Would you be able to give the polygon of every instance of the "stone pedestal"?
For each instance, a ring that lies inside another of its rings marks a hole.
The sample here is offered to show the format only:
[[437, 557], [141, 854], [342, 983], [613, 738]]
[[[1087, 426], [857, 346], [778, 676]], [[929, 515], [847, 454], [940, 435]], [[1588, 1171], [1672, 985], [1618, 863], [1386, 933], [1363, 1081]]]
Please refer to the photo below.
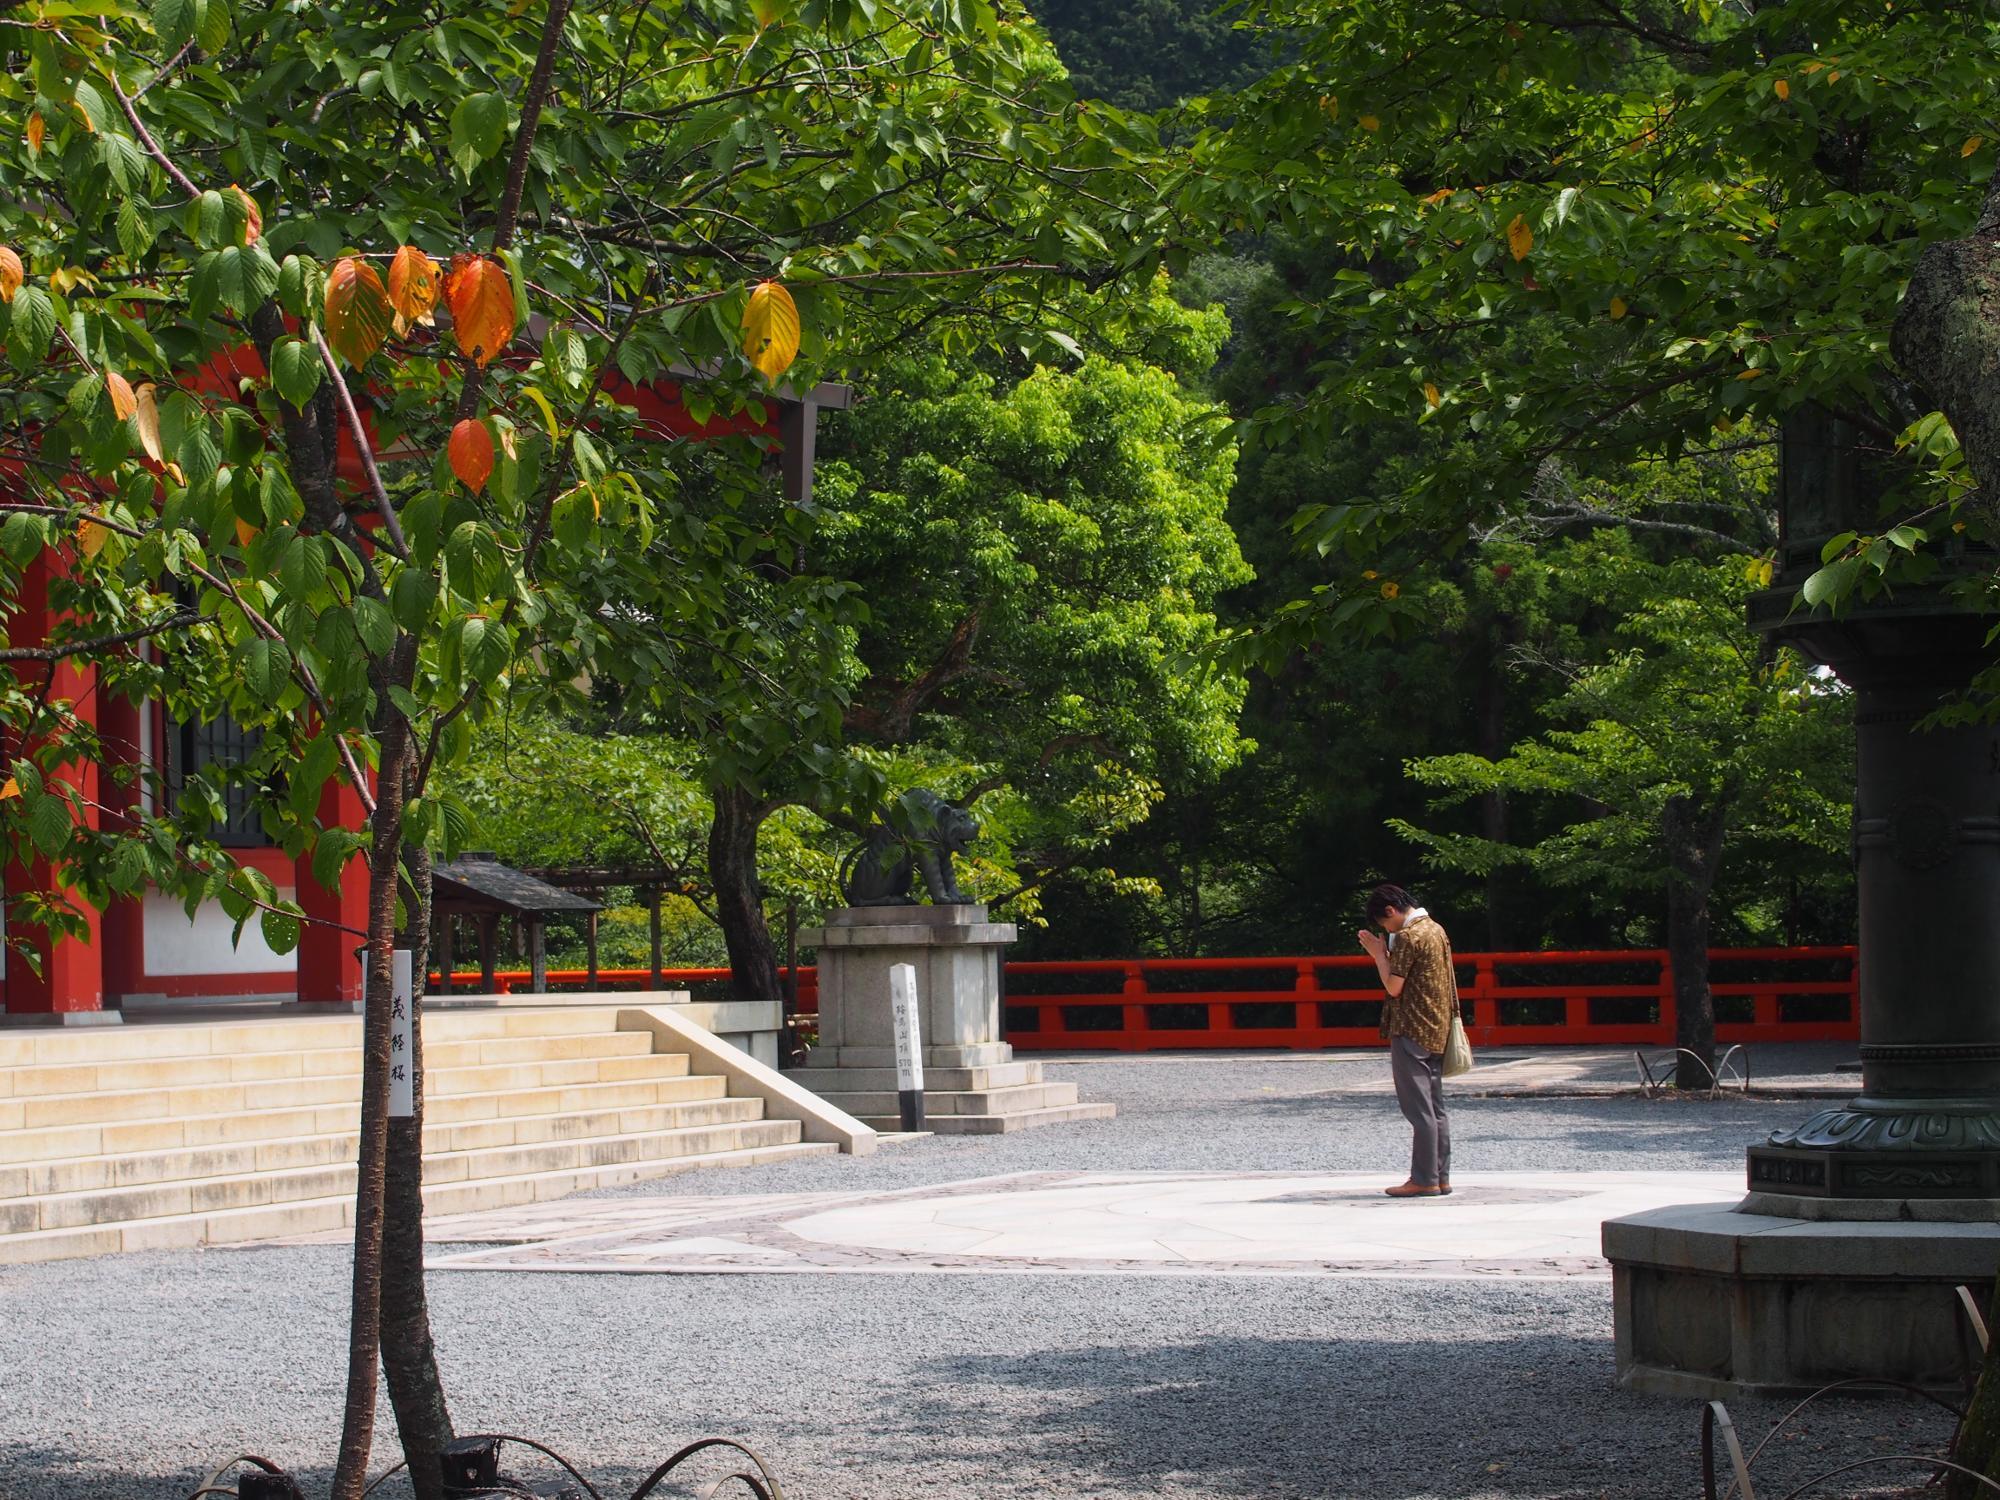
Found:
[[877, 1130], [895, 1131], [899, 1124], [889, 972], [895, 963], [915, 968], [924, 1066], [927, 1128], [936, 1133], [985, 1134], [1115, 1115], [1115, 1105], [1079, 1103], [1076, 1084], [1044, 1082], [1041, 1062], [1016, 1062], [1001, 1033], [1002, 966], [1006, 947], [1017, 936], [1014, 924], [990, 922], [982, 905], [931, 906], [899, 905], [843, 909], [833, 914], [825, 927], [800, 932], [800, 943], [818, 949], [819, 1035], [804, 1064], [789, 1076]]
[[[1842, 1379], [1898, 1381], [1956, 1394], [1977, 1362], [1977, 1348], [1959, 1320], [1956, 1286], [1970, 1285], [1984, 1309], [2000, 1259], [2000, 1224], [1903, 1220], [1860, 1222], [1777, 1217], [1709, 1204], [1670, 1207], [1605, 1223], [1603, 1249], [1613, 1264], [1617, 1362], [1620, 1386], [1656, 1394], [1709, 1399], [1746, 1395], [1802, 1395]], [[1918, 1200], [1896, 1206], [1907, 1212], [1924, 1212]]]
[[812, 1068], [895, 1068], [894, 1030], [888, 974], [894, 965], [907, 963], [915, 968], [925, 1066], [951, 1069], [1009, 1062], [1013, 1053], [1001, 1039], [999, 1001], [1004, 950], [1018, 935], [1014, 924], [989, 922], [984, 905], [927, 906], [903, 905], [842, 909], [823, 928], [801, 931], [800, 943], [818, 950], [819, 1038], [808, 1059]]

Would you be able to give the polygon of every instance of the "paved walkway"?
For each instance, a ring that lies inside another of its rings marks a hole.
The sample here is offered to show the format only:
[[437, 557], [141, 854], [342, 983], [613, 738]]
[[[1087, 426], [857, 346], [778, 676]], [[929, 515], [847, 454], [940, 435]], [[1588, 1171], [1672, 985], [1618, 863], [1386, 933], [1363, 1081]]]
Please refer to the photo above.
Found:
[[718, 1197], [663, 1196], [548, 1204], [443, 1219], [430, 1226], [436, 1270], [643, 1273], [1122, 1274], [1609, 1278], [1598, 1243], [1604, 1220], [1670, 1204], [1735, 1201], [1744, 1191], [1739, 1173], [1543, 1173], [1488, 1173], [1460, 1179], [1450, 1197], [1398, 1201], [1383, 1197], [1379, 1176], [1359, 1174], [1175, 1174], [1023, 1173], [878, 1194], [811, 1193]]

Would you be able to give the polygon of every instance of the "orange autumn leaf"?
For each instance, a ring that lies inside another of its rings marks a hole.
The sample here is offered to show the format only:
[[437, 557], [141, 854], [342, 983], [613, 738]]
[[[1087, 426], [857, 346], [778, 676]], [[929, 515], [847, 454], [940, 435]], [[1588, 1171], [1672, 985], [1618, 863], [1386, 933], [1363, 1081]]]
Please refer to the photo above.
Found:
[[235, 520], [235, 532], [240, 546], [247, 547], [252, 543], [259, 534], [259, 529], [251, 525], [240, 517]]
[[11, 303], [24, 281], [25, 268], [19, 254], [8, 246], [0, 245], [0, 304]]
[[121, 421], [137, 413], [138, 405], [134, 391], [127, 379], [116, 371], [106, 371], [105, 384], [110, 395], [114, 412]]
[[1419, 200], [1427, 206], [1434, 207], [1440, 205], [1453, 195], [1454, 190], [1446, 186], [1437, 190]]
[[795, 360], [799, 349], [801, 326], [796, 303], [787, 289], [775, 280], [757, 284], [750, 295], [742, 320], [745, 358], [774, 384]]
[[1790, 88], [1789, 82], [1785, 79], [1780, 78], [1775, 80], [1773, 85], [1775, 93], [1781, 101], [1789, 100]]
[[386, 291], [373, 267], [358, 257], [349, 256], [337, 262], [327, 280], [325, 296], [325, 320], [327, 339], [334, 351], [358, 369], [379, 349], [389, 333], [392, 311]]
[[447, 447], [447, 456], [453, 472], [463, 483], [476, 492], [482, 491], [495, 466], [494, 445], [484, 423], [470, 417], [457, 423], [450, 434]]
[[1622, 319], [1628, 311], [1628, 305], [1622, 297], [1614, 296], [1611, 300], [1609, 306], [1609, 317], [1614, 320]]
[[9, 775], [0, 786], [0, 802], [11, 798], [19, 798], [22, 794], [16, 777]]
[[1973, 135], [1967, 139], [1961, 149], [1961, 157], [1968, 157], [1976, 152], [1983, 143], [1983, 137], [1979, 135]]
[[440, 295], [440, 266], [429, 255], [414, 245], [405, 245], [397, 251], [390, 264], [387, 287], [390, 302], [395, 312], [395, 330], [399, 336], [415, 324], [430, 325], [434, 322], [432, 314]]
[[86, 558], [94, 558], [103, 551], [111, 536], [111, 530], [87, 517], [79, 522], [77, 536], [80, 548]]
[[32, 112], [28, 120], [25, 131], [25, 140], [31, 151], [37, 154], [41, 152], [46, 135], [47, 123], [44, 117], [38, 112]]
[[482, 368], [491, 362], [511, 339], [515, 328], [513, 290], [507, 270], [496, 260], [463, 253], [455, 256], [442, 292], [452, 315], [454, 334], [462, 350]]
[[1357, 123], [1365, 130], [1371, 133], [1378, 131], [1380, 127], [1380, 122], [1378, 117], [1372, 114], [1359, 116]]
[[71, 101], [71, 106], [86, 134], [97, 134], [97, 126], [92, 120], [81, 99]]
[[1439, 407], [1441, 400], [1441, 395], [1438, 387], [1433, 382], [1426, 382], [1422, 385], [1428, 408], [1435, 409]]
[[1399, 596], [1400, 590], [1399, 585], [1393, 581], [1383, 582], [1380, 588], [1381, 597], [1386, 600], [1394, 600]]
[[245, 247], [256, 244], [261, 237], [263, 224], [261, 212], [255, 200], [237, 184], [231, 184], [229, 191], [239, 199], [246, 211], [246, 228], [245, 237], [242, 243]]
[[1512, 256], [1517, 262], [1526, 258], [1533, 248], [1534, 236], [1524, 217], [1517, 214], [1507, 227], [1506, 235]]

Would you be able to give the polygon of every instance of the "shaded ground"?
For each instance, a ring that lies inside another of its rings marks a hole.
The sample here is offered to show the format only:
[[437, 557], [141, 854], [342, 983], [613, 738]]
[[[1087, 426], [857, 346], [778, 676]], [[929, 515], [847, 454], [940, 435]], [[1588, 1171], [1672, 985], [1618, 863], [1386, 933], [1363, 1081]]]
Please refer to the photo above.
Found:
[[[1699, 1494], [1696, 1403], [1624, 1395], [1614, 1388], [1609, 1287], [1605, 1283], [1022, 1276], [581, 1276], [454, 1273], [432, 1283], [443, 1358], [460, 1427], [524, 1431], [571, 1453], [618, 1495], [682, 1440], [714, 1430], [740, 1434], [770, 1456], [795, 1500], [1276, 1497], [1691, 1497]], [[338, 1247], [149, 1254], [0, 1271], [0, 1500], [136, 1500], [187, 1495], [208, 1460], [249, 1446], [287, 1462], [322, 1493], [341, 1398], [347, 1259]], [[673, 1179], [644, 1191], [731, 1193], [897, 1186], [1030, 1169], [1401, 1169], [1406, 1140], [1388, 1099], [1343, 1093], [1379, 1073], [1379, 1064], [1159, 1060], [1052, 1067], [1122, 1106], [1119, 1120], [984, 1142], [914, 1141], [865, 1160], [833, 1159]], [[1810, 1104], [1471, 1099], [1459, 1105], [1461, 1168], [1711, 1168], [1739, 1163], [1743, 1145]], [[1945, 1421], [1906, 1401], [1852, 1401], [1821, 1408], [1759, 1464], [1761, 1494], [1856, 1456], [1937, 1446]], [[1779, 1411], [1750, 1402], [1731, 1404], [1745, 1431], [1758, 1436]], [[394, 1452], [386, 1410], [378, 1455]]]

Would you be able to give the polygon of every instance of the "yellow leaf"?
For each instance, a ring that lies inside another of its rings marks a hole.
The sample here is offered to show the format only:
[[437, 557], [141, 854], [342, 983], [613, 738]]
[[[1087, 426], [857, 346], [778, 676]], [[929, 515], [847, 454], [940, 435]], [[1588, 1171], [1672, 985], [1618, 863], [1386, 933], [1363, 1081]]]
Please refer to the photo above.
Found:
[[48, 278], [51, 289], [66, 295], [79, 287], [96, 287], [97, 279], [82, 267], [63, 266], [51, 273]]
[[1426, 382], [1423, 387], [1428, 407], [1435, 410], [1440, 404], [1441, 399], [1439, 389], [1434, 383]]
[[86, 518], [79, 522], [77, 539], [85, 558], [95, 558], [101, 552], [110, 539], [111, 533], [108, 529], [90, 518]]
[[528, 386], [523, 388], [523, 393], [535, 403], [543, 418], [552, 444], [560, 441], [560, 429], [554, 409], [547, 398], [538, 388]]
[[796, 359], [800, 338], [800, 322], [796, 303], [787, 289], [776, 281], [765, 281], [753, 289], [743, 316], [744, 352], [750, 363], [774, 384]]
[[125, 377], [114, 371], [106, 371], [105, 383], [111, 399], [114, 413], [121, 421], [134, 415], [137, 410], [137, 402], [133, 389]]
[[155, 463], [164, 461], [160, 430], [160, 417], [155, 397], [155, 386], [151, 383], [144, 383], [135, 392], [135, 412], [139, 434], [144, 451]]
[[0, 244], [0, 304], [11, 303], [24, 281], [25, 269], [19, 254], [10, 247]]
[[1738, 381], [1746, 381], [1755, 379], [1766, 373], [1767, 369], [1763, 367], [1757, 367], [1744, 370], [1735, 377]]
[[1773, 560], [1766, 558], [1760, 564], [1758, 579], [1760, 586], [1768, 587], [1772, 581], [1774, 573]]
[[759, 31], [764, 30], [777, 22], [783, 16], [785, 6], [778, 0], [752, 0], [752, 9]]
[[164, 464], [164, 472], [175, 484], [184, 488], [187, 483], [184, 472], [176, 462], [169, 461]]
[[1366, 131], [1373, 132], [1379, 131], [1380, 125], [1379, 118], [1372, 114], [1360, 116], [1357, 123]]
[[91, 134], [97, 133], [97, 128], [90, 118], [81, 101], [72, 100], [72, 107], [86, 133]]
[[1774, 81], [1773, 87], [1778, 98], [1782, 101], [1789, 100], [1790, 86], [1787, 80], [1782, 77]]
[[1439, 189], [1423, 198], [1421, 202], [1428, 206], [1434, 207], [1442, 203], [1450, 197], [1454, 190], [1448, 187]]
[[1614, 296], [1611, 300], [1609, 308], [1609, 317], [1614, 320], [1622, 319], [1628, 311], [1628, 306], [1622, 297]]
[[1507, 227], [1506, 234], [1508, 243], [1513, 257], [1517, 262], [1526, 258], [1533, 248], [1534, 236], [1524, 217], [1517, 214]]
[[1828, 78], [1828, 84], [1837, 83], [1841, 75], [1837, 69], [1829, 73]]
[[1975, 134], [1967, 139], [1961, 150], [1961, 157], [1968, 157], [1976, 152], [1983, 143], [1983, 137]]
[[339, 259], [327, 279], [324, 303], [324, 324], [327, 340], [333, 351], [357, 369], [365, 365], [387, 338], [394, 313], [388, 295], [373, 267], [357, 256]]
[[1398, 597], [1400, 590], [1399, 585], [1393, 581], [1387, 581], [1382, 584], [1380, 589], [1381, 597], [1386, 600], [1393, 600]]
[[1365, 581], [1373, 581], [1379, 577], [1378, 571], [1371, 569], [1363, 570], [1362, 576]]
[[46, 119], [38, 111], [30, 114], [25, 130], [25, 140], [31, 152], [37, 155], [41, 152], [45, 138], [47, 126]]
[[1818, 73], [1824, 69], [1825, 64], [1818, 61], [1807, 62], [1803, 67], [1801, 71], [1809, 75]]
[[1339, 116], [1339, 102], [1336, 95], [1321, 95], [1319, 102], [1320, 108], [1330, 119], [1337, 120]]
[[16, 777], [9, 775], [0, 786], [0, 801], [22, 796]]

